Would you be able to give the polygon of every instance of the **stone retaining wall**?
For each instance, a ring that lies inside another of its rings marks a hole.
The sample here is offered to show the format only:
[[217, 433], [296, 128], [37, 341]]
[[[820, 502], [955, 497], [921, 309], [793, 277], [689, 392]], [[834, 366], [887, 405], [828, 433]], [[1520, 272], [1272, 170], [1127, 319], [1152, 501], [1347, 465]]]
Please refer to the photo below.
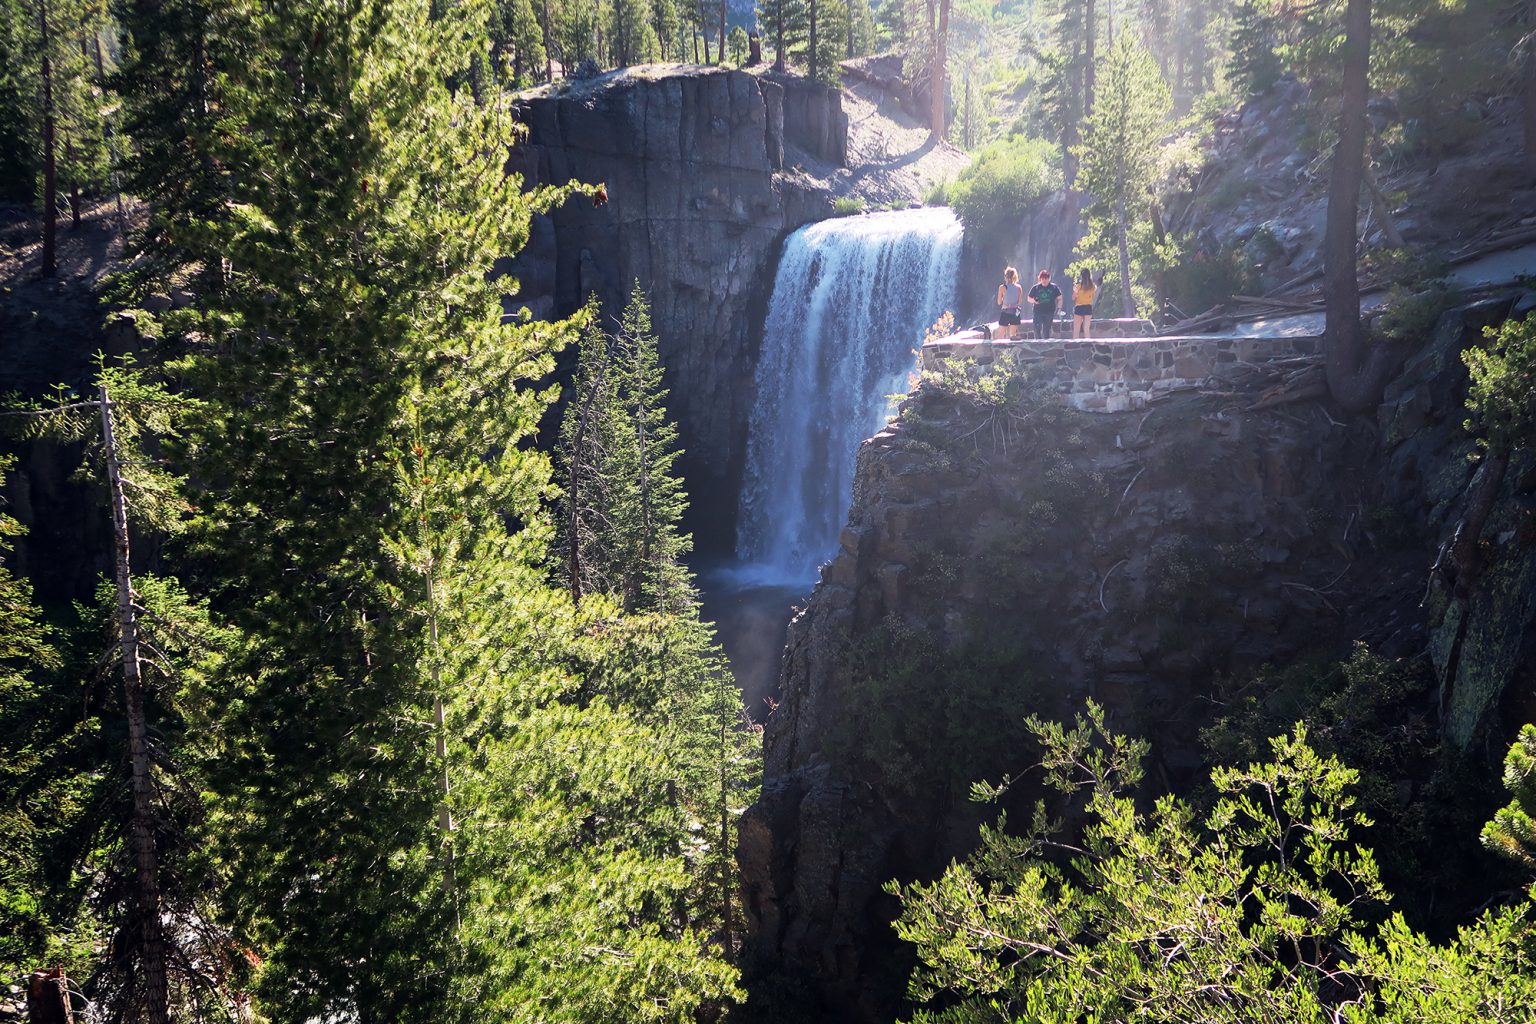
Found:
[[1241, 362], [1258, 363], [1315, 355], [1321, 350], [1319, 337], [1249, 337], [1181, 336], [1074, 341], [1070, 339], [1004, 341], [988, 342], [977, 332], [966, 332], [924, 344], [921, 358], [926, 369], [933, 369], [953, 357], [989, 363], [999, 351], [1014, 352], [1023, 365], [1041, 365], [1053, 375], [1065, 402], [1083, 411], [1116, 412], [1140, 407], [1159, 393], [1201, 385], [1222, 366]]

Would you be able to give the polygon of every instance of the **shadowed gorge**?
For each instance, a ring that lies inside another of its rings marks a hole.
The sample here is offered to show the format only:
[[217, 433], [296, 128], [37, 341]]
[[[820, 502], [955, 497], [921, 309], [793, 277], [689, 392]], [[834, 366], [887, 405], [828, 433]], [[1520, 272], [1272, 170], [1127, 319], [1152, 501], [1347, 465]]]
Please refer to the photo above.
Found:
[[0, 1022], [46, 1024], [1532, 1024], [1536, 992], [1536, 155], [1536, 3], [1235, 0], [357, 0], [0, 0]]

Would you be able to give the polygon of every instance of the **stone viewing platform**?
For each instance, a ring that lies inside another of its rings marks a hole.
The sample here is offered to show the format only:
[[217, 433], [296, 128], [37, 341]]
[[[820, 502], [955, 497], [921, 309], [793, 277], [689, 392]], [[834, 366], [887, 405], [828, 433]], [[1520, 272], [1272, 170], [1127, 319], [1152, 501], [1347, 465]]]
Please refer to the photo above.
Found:
[[[1039, 365], [1053, 375], [1064, 402], [1082, 411], [1115, 412], [1138, 408], [1166, 393], [1204, 386], [1222, 368], [1314, 357], [1322, 350], [1318, 335], [1288, 336], [1203, 335], [1153, 336], [1150, 322], [1138, 320], [1095, 320], [1093, 340], [1070, 339], [1070, 325], [1057, 324], [1068, 336], [1043, 340], [1029, 339], [989, 340], [980, 328], [925, 342], [920, 353], [923, 369], [934, 370], [953, 357], [989, 364], [999, 352], [1014, 353], [1021, 366]], [[995, 335], [997, 324], [988, 326]]]

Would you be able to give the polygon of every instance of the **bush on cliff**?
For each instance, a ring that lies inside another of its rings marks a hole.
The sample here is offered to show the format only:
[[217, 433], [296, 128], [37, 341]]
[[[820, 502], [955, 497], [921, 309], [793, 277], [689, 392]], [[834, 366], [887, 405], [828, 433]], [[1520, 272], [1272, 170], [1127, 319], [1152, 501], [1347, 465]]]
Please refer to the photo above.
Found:
[[[889, 887], [904, 903], [896, 931], [916, 946], [920, 964], [910, 984], [914, 997], [943, 1007], [915, 1015], [922, 1022], [1122, 1020], [1236, 1022], [1525, 1021], [1536, 998], [1536, 954], [1529, 901], [1484, 912], [1441, 946], [1383, 908], [1389, 899], [1372, 854], [1354, 839], [1368, 820], [1355, 806], [1356, 772], [1314, 750], [1304, 726], [1271, 741], [1270, 761], [1211, 772], [1218, 799], [1205, 813], [1173, 795], [1149, 801], [1135, 797], [1148, 744], [1111, 733], [1101, 708], [1092, 704], [1072, 729], [1031, 718], [1028, 725], [1042, 745], [1044, 778], [1069, 804], [1056, 811], [1085, 822], [1081, 838], [1064, 843], [1043, 802], [1023, 835], [1008, 833], [1004, 823], [982, 829], [981, 849], [931, 883]], [[976, 786], [977, 798], [997, 799], [1009, 786]]]
[[994, 227], [1016, 223], [1033, 203], [1062, 187], [1059, 152], [1050, 142], [1019, 136], [1010, 136], [991, 143], [978, 152], [975, 159], [959, 176], [949, 190], [950, 204], [969, 227]]

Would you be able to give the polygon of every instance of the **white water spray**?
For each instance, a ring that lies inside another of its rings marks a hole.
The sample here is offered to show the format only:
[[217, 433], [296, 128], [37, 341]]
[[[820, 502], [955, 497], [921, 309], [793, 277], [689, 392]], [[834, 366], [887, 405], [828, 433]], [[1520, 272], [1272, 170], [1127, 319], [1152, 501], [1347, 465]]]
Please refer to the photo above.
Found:
[[833, 555], [851, 497], [856, 450], [860, 442], [879, 430], [888, 415], [887, 395], [905, 389], [905, 378], [926, 329], [946, 310], [954, 308], [962, 225], [948, 209], [932, 208], [828, 220], [800, 229], [788, 237], [775, 280], [756, 377], [756, 399], [750, 421], [745, 475], [738, 521], [737, 557], [762, 577], [789, 582], [813, 582], [818, 565]]

